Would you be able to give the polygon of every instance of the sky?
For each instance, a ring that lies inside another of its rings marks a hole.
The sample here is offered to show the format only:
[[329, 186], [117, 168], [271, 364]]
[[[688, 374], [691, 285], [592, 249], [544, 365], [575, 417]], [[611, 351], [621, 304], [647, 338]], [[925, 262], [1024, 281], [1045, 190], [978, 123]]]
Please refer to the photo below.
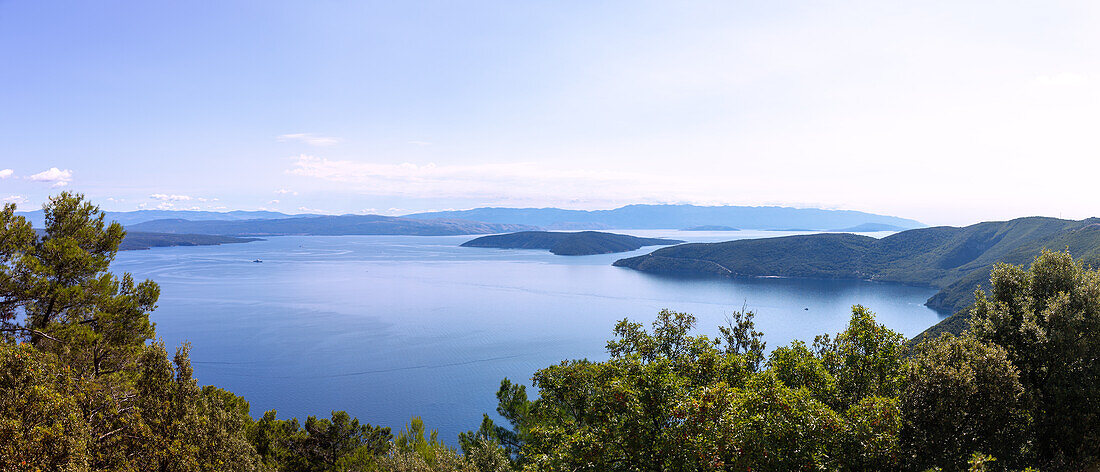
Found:
[[0, 199], [33, 210], [58, 191], [80, 191], [107, 210], [180, 209], [402, 214], [418, 211], [503, 206], [603, 209], [634, 203], [768, 205], [859, 210], [956, 225], [1034, 215], [1079, 219], [1100, 214], [1100, 2], [836, 1], [625, 1], [485, 2], [193, 1], [189, 2], [0, 0]]

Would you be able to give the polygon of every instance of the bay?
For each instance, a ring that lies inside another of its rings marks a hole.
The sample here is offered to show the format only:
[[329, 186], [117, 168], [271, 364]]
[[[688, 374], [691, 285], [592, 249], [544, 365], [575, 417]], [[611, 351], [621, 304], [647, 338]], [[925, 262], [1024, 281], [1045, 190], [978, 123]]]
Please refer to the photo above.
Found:
[[[111, 269], [156, 281], [163, 291], [153, 318], [159, 336], [170, 348], [190, 341], [196, 379], [246, 397], [255, 416], [276, 408], [280, 417], [327, 416], [331, 410], [345, 410], [364, 421], [398, 429], [416, 414], [445, 441], [455, 445], [458, 432], [478, 428], [482, 413], [494, 413], [499, 382], [504, 377], [526, 384], [535, 370], [568, 359], [606, 359], [604, 348], [615, 322], [626, 317], [649, 324], [661, 308], [696, 314], [700, 332], [713, 335], [731, 312], [744, 306], [757, 313], [756, 321], [770, 348], [844, 329], [853, 304], [863, 304], [877, 313], [880, 322], [911, 337], [941, 319], [923, 304], [935, 289], [869, 282], [764, 278], [750, 279], [681, 279], [657, 276], [611, 266], [616, 259], [649, 253], [655, 246], [628, 253], [590, 256], [556, 256], [544, 251], [458, 248], [472, 236], [271, 237], [264, 241], [220, 246], [163, 248], [120, 253]], [[794, 233], [749, 231], [729, 232], [616, 231], [645, 237], [668, 237], [698, 242], [777, 236]]]

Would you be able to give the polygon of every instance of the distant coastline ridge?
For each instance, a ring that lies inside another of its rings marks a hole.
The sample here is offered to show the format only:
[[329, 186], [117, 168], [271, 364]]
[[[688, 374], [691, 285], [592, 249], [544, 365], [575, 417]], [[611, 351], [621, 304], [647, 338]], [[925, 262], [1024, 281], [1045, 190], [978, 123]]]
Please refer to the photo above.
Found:
[[863, 231], [901, 230], [925, 227], [923, 223], [910, 219], [850, 210], [832, 210], [766, 206], [643, 205], [639, 204], [608, 210], [570, 210], [554, 208], [500, 208], [488, 207], [465, 210], [417, 213], [403, 216], [412, 219], [461, 219], [495, 223], [524, 224], [543, 228], [598, 229], [680, 229], [704, 226], [719, 226], [737, 229], [766, 230], [787, 230], [794, 228], [817, 231], [827, 231], [839, 228], [871, 228]]

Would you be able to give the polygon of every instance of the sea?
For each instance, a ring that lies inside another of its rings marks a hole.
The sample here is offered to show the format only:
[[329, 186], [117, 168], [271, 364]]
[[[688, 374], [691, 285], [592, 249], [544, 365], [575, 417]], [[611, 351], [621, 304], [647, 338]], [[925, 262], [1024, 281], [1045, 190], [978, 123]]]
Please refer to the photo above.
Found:
[[[395, 433], [417, 415], [445, 442], [454, 445], [459, 432], [477, 429], [484, 413], [496, 418], [496, 392], [503, 378], [529, 386], [536, 370], [571, 359], [604, 360], [614, 324], [623, 318], [650, 324], [661, 309], [690, 313], [698, 318], [697, 334], [715, 335], [734, 310], [750, 309], [769, 349], [845, 329], [853, 305], [862, 304], [875, 312], [880, 323], [911, 337], [939, 321], [942, 316], [922, 305], [935, 289], [874, 282], [777, 278], [689, 279], [653, 275], [611, 265], [616, 259], [649, 253], [657, 246], [626, 253], [585, 256], [557, 256], [545, 251], [459, 247], [474, 236], [283, 236], [244, 244], [163, 248], [119, 253], [111, 269], [158, 282], [162, 292], [152, 317], [159, 338], [171, 349], [190, 342], [195, 377], [201, 385], [218, 385], [248, 399], [253, 417], [275, 409], [279, 418], [327, 417], [335, 410], [343, 410], [367, 423], [391, 427]], [[766, 231], [707, 232], [646, 230], [616, 232], [648, 237], [666, 237], [699, 243], [806, 233]]]

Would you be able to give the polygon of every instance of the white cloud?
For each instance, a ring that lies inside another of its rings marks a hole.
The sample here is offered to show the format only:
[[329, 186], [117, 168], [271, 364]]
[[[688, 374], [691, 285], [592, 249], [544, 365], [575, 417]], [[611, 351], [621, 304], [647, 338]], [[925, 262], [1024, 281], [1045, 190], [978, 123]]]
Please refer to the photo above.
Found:
[[32, 175], [26, 178], [37, 182], [51, 183], [54, 188], [66, 186], [72, 181], [72, 171], [67, 169], [63, 170], [59, 169], [56, 166], [49, 169]]
[[13, 169], [3, 169], [1, 170], [0, 171], [0, 179], [6, 179], [12, 176], [14, 173]]
[[152, 194], [148, 197], [155, 200], [167, 202], [188, 201], [192, 200], [193, 197], [186, 195]]
[[267, 203], [270, 205], [272, 205], [280, 203], [280, 200], [276, 199], [272, 200], [271, 200]]
[[6, 197], [1, 200], [5, 203], [13, 203], [17, 205], [21, 205], [27, 203], [28, 199], [22, 196], [18, 195], [11, 195]]
[[296, 209], [299, 211], [310, 213], [324, 213], [324, 211], [319, 209], [310, 208], [303, 206], [301, 206]]
[[280, 189], [273, 192], [280, 195], [284, 195], [288, 194], [296, 196], [298, 195], [298, 191], [293, 191], [286, 189]]
[[329, 146], [334, 145], [340, 142], [340, 138], [320, 136], [310, 133], [296, 133], [292, 134], [285, 134], [277, 137], [278, 141], [282, 142], [293, 141], [301, 142], [315, 146]]

